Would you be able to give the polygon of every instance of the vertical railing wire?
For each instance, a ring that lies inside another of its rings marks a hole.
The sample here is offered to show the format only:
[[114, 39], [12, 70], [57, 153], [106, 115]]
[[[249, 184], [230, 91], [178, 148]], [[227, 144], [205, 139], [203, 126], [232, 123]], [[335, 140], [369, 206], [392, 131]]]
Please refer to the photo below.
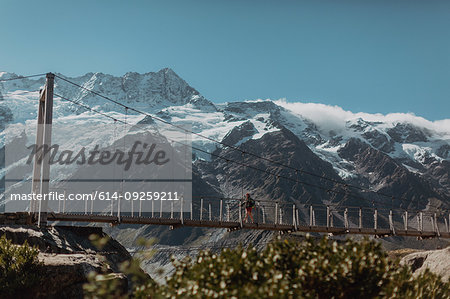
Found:
[[344, 225], [347, 230], [349, 228], [348, 213], [348, 208], [345, 208], [344, 213]]
[[200, 221], [204, 220], [203, 219], [202, 215], [203, 217], [203, 198], [201, 198], [200, 205]]
[[223, 200], [221, 197], [220, 202], [220, 207], [219, 211], [220, 209], [219, 213], [220, 215], [219, 217], [219, 221], [222, 222], [222, 218], [223, 206]]
[[374, 229], [377, 230], [378, 226], [378, 212], [376, 208], [374, 211]]

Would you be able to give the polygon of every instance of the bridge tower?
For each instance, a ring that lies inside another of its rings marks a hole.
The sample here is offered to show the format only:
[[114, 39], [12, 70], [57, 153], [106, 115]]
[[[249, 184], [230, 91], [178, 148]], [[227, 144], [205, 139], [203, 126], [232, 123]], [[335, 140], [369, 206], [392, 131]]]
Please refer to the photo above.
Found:
[[31, 192], [34, 194], [41, 194], [42, 201], [32, 200], [30, 203], [30, 213], [38, 216], [38, 224], [39, 226], [47, 224], [47, 211], [48, 203], [45, 196], [49, 193], [50, 165], [49, 162], [50, 152], [44, 156], [44, 149], [50, 149], [51, 145], [52, 122], [53, 112], [53, 103], [54, 81], [55, 75], [52, 73], [46, 73], [46, 83], [44, 88], [40, 93], [38, 109], [38, 113], [36, 137], [35, 147], [36, 146], [34, 159]]

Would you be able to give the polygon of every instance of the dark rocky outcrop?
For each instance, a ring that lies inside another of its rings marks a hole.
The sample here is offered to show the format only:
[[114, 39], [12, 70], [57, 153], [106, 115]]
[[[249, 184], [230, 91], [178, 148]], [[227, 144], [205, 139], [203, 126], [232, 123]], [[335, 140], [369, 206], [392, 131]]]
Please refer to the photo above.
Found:
[[405, 123], [398, 123], [392, 128], [387, 130], [387, 132], [391, 137], [395, 141], [401, 143], [424, 142], [428, 141], [429, 133], [426, 129], [422, 129], [415, 126], [411, 124]]
[[222, 141], [224, 144], [231, 145], [235, 145], [239, 142], [243, 140], [245, 138], [253, 136], [257, 131], [252, 122], [248, 121], [246, 121], [240, 125], [235, 127], [228, 133], [225, 136]]
[[[247, 167], [234, 163], [227, 163], [224, 159], [216, 158], [211, 163], [214, 169], [210, 169], [214, 174], [223, 176], [222, 180], [218, 182], [221, 190], [225, 190], [229, 196], [240, 196], [242, 190], [250, 192], [258, 199], [272, 201], [280, 201], [286, 203], [317, 203], [327, 200], [338, 202], [344, 198], [326, 190], [335, 189], [335, 183], [329, 180], [318, 178], [317, 176], [325, 176], [333, 180], [342, 181], [329, 163], [324, 161], [312, 152], [306, 144], [285, 127], [279, 131], [271, 132], [256, 140], [251, 139], [239, 146], [244, 152], [255, 153], [266, 158], [266, 161], [256, 158], [250, 154], [245, 154], [225, 147], [219, 150], [219, 155], [234, 161], [242, 161]], [[301, 169], [300, 173], [268, 161], [268, 160], [277, 161], [281, 164], [290, 166], [294, 169]], [[273, 174], [262, 174], [257, 169], [262, 169]], [[279, 179], [278, 175], [292, 179]], [[296, 179], [305, 183], [303, 184], [297, 183]], [[316, 176], [310, 175], [306, 172], [316, 174]]]
[[436, 150], [436, 154], [440, 157], [444, 159], [450, 158], [449, 154], [450, 152], [450, 146], [449, 144], [445, 144], [441, 146]]
[[119, 264], [132, 258], [131, 256], [121, 244], [111, 238], [101, 250], [93, 245], [89, 239], [90, 234], [96, 234], [102, 237], [107, 236], [100, 227], [54, 227], [40, 228], [32, 226], [12, 225], [1, 225], [0, 230], [0, 235], [4, 235], [15, 244], [20, 245], [27, 243], [38, 248], [40, 252], [38, 258], [43, 264], [41, 272], [43, 278], [38, 287], [30, 292], [30, 298], [83, 298], [83, 284], [87, 282], [87, 275], [92, 271], [103, 273], [109, 273], [109, 278], [119, 280], [119, 284], [123, 289], [123, 293], [126, 294], [130, 281], [119, 269]]
[[[384, 202], [396, 207], [409, 208], [419, 208], [423, 209], [429, 202], [438, 200], [442, 203], [446, 202], [442, 195], [436, 192], [429, 183], [420, 177], [410, 172], [402, 165], [382, 152], [375, 149], [364, 142], [356, 138], [351, 138], [338, 152], [341, 157], [354, 163], [356, 172], [367, 181], [360, 179], [359, 184], [374, 186], [374, 189], [382, 193], [391, 195], [397, 199], [392, 201], [388, 198], [379, 196], [377, 202], [382, 204]], [[406, 198], [411, 199], [407, 202], [403, 202], [397, 198]]]

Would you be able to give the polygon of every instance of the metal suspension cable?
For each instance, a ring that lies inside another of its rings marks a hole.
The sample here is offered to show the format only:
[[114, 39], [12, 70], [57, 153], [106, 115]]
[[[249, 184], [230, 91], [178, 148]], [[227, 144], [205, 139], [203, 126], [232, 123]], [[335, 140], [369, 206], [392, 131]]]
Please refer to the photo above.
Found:
[[[287, 180], [312, 187], [320, 189], [324, 191], [351, 197], [362, 200], [367, 200], [366, 198], [348, 193], [347, 192], [334, 190], [314, 184], [303, 181], [282, 175], [270, 171], [266, 169], [262, 169], [243, 162], [236, 161], [223, 156], [217, 154], [211, 153], [202, 149], [192, 146], [193, 150], [199, 151], [224, 160], [230, 162], [258, 171], [277, 177], [279, 179], [281, 178]], [[384, 202], [379, 202], [382, 203]]]
[[[372, 190], [363, 188], [358, 186], [354, 186], [347, 184], [344, 182], [329, 178], [319, 175], [281, 163], [258, 155], [241, 149], [235, 146], [227, 144], [221, 141], [219, 141], [205, 135], [188, 130], [182, 127], [160, 118], [140, 110], [128, 106], [106, 96], [78, 84], [69, 80], [58, 75], [54, 76], [58, 78], [91, 93], [118, 105], [143, 115], [148, 116], [165, 124], [170, 125], [186, 132], [208, 140], [212, 142], [217, 143], [230, 148], [237, 151], [248, 154], [256, 158], [261, 159], [274, 164], [310, 175], [318, 177], [335, 183], [344, 185], [348, 187], [352, 187], [357, 189], [370, 191], [375, 192]], [[390, 197], [392, 196], [386, 195]]]
[[44, 73], [42, 74], [38, 74], [26, 76], [20, 76], [12, 78], [4, 79], [0, 79], [0, 82], [4, 82], [16, 80], [29, 78], [45, 76], [46, 74]]
[[[297, 179], [277, 174], [273, 172], [250, 165], [246, 163], [234, 160], [218, 154], [212, 153], [197, 147], [192, 146], [192, 149], [211, 155], [224, 160], [227, 162], [231, 162], [248, 168], [281, 178], [304, 185], [320, 189], [324, 191], [351, 197], [362, 200], [369, 200], [365, 198], [357, 195], [351, 194], [345, 191], [339, 191], [326, 188], [319, 185], [314, 184], [310, 183]], [[117, 119], [106, 114], [98, 111], [90, 107], [77, 102], [71, 100], [62, 96], [55, 94], [55, 96], [67, 101], [71, 102], [84, 108], [88, 110], [114, 120], [120, 122], [125, 125], [129, 123], [122, 120]], [[187, 145], [179, 141], [171, 140], [175, 143], [180, 144], [185, 146]], [[376, 202], [384, 204], [386, 203], [378, 200], [372, 200], [372, 202]], [[427, 205], [436, 209], [440, 209], [440, 207], [432, 205]], [[234, 200], [241, 200], [239, 199], [228, 198]], [[336, 204], [328, 204], [331, 205], [338, 205]], [[357, 208], [356, 206], [353, 208]]]
[[300, 172], [323, 179], [338, 184], [342, 185], [346, 187], [350, 187], [362, 191], [369, 191], [381, 196], [387, 197], [391, 199], [397, 199], [403, 201], [411, 202], [412, 201], [401, 197], [397, 197], [378, 191], [370, 190], [372, 189], [353, 185], [324, 176], [313, 173], [284, 164], [277, 161], [272, 160], [244, 150], [232, 145], [230, 145], [199, 133], [194, 132], [186, 129], [180, 126], [174, 124], [170, 122], [145, 112], [132, 107], [128, 107], [128, 106], [106, 96], [71, 81], [65, 78], [55, 74], [55, 77], [89, 92], [111, 102], [140, 114], [151, 117], [156, 120], [202, 138], [221, 145], [225, 146], [242, 153], [248, 154], [258, 159], [261, 159], [273, 164], [274, 164], [296, 171]]
[[66, 101], [70, 102], [86, 109], [87, 110], [94, 112], [109, 118], [117, 122], [117, 121], [122, 123], [125, 124], [125, 122], [121, 120], [115, 118], [107, 114], [94, 109], [88, 106], [75, 101], [69, 99], [65, 97], [58, 94], [54, 93], [54, 96]]
[[[331, 190], [327, 188], [317, 185], [288, 177], [274, 173], [265, 169], [261, 169], [248, 164], [242, 161], [243, 162], [236, 161], [228, 158], [221, 155], [215, 154], [199, 148], [192, 146], [193, 149], [227, 161], [230, 162], [259, 171], [282, 178], [302, 184], [310, 186], [319, 188], [325, 191], [340, 194], [348, 195], [347, 193], [341, 192], [335, 190]], [[104, 116], [114, 120], [114, 121], [118, 121], [125, 125], [127, 124], [127, 121], [119, 120], [104, 113], [98, 111], [88, 106], [74, 101], [62, 96], [58, 94], [54, 95], [62, 99], [73, 103], [93, 112]], [[177, 141], [172, 140], [173, 142], [185, 145], [184, 143]], [[365, 199], [362, 197], [354, 197], [360, 199]], [[349, 196], [354, 196], [353, 194]]]

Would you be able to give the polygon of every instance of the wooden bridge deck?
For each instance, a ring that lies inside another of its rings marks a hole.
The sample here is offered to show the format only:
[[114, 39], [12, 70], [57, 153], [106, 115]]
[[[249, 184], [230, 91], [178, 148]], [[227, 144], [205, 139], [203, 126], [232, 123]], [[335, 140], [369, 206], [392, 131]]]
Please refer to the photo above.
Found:
[[199, 220], [168, 218], [160, 218], [121, 216], [80, 214], [54, 213], [48, 213], [47, 217], [48, 221], [79, 222], [89, 222], [119, 224], [162, 225], [166, 225], [175, 228], [184, 226], [193, 227], [222, 228], [232, 230], [244, 229], [265, 230], [288, 232], [295, 232], [293, 231], [304, 232], [329, 233], [336, 235], [352, 234], [367, 235], [373, 235], [382, 237], [387, 236], [406, 236], [426, 238], [433, 238], [437, 237], [444, 238], [450, 238], [450, 233], [446, 232], [423, 231], [413, 230], [401, 230], [397, 229], [393, 230], [388, 229], [331, 227], [323, 226], [298, 226], [286, 224], [260, 223], [246, 223], [221, 221]]

